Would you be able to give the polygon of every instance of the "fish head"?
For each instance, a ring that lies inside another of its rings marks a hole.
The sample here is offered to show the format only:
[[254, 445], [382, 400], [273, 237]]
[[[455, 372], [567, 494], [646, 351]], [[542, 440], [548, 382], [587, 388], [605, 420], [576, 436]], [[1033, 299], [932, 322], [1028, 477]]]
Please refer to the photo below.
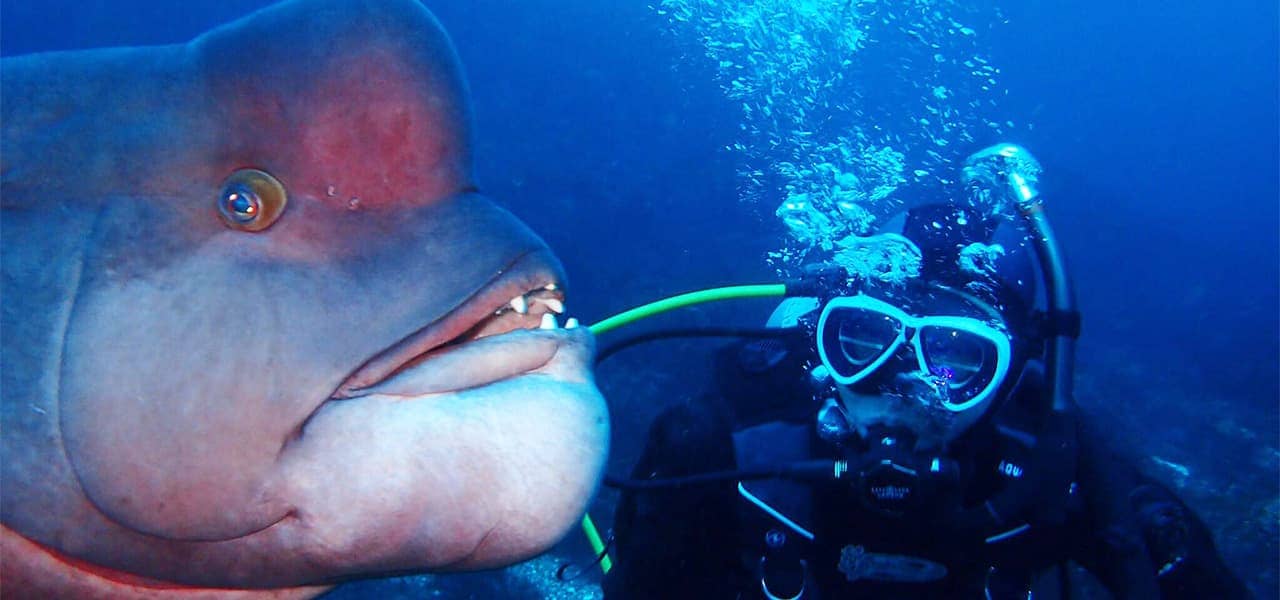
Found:
[[[380, 573], [461, 570], [506, 565], [542, 552], [562, 537], [581, 515], [599, 480], [608, 441], [607, 414], [590, 372], [593, 341], [587, 330], [554, 327], [564, 310], [564, 270], [542, 240], [472, 183], [470, 108], [459, 62], [443, 29], [423, 6], [409, 0], [320, 2], [294, 0], [261, 11], [181, 46], [91, 51], [7, 59], [5, 102], [22, 104], [4, 116], [5, 233], [16, 242], [5, 249], [5, 322], [52, 323], [46, 331], [22, 324], [5, 342], [10, 371], [34, 365], [49, 371], [36, 385], [6, 391], [6, 418], [31, 406], [40, 413], [7, 422], [5, 526], [60, 554], [120, 572], [183, 585], [234, 587], [291, 586]], [[10, 301], [42, 274], [63, 284], [47, 303]], [[66, 467], [33, 474], [48, 460]]]

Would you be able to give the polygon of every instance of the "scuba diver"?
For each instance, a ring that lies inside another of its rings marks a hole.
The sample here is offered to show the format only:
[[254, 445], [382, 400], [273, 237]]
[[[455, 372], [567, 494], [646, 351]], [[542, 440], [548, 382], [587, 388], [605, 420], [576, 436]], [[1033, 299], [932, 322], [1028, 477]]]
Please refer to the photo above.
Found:
[[[730, 345], [716, 355], [716, 388], [696, 401], [673, 406], [656, 419], [630, 480], [606, 480], [623, 491], [614, 520], [614, 565], [603, 580], [605, 599], [667, 598], [820, 599], [845, 598], [1093, 598], [1101, 587], [1117, 598], [1244, 598], [1250, 594], [1222, 562], [1204, 523], [1166, 487], [1142, 475], [1081, 414], [1071, 397], [1072, 355], [1081, 320], [1054, 239], [1040, 208], [1037, 161], [1022, 147], [1002, 143], [975, 154], [965, 163], [963, 198], [914, 207], [871, 237], [858, 239], [853, 257], [873, 265], [859, 272], [823, 265], [792, 287], [757, 339]], [[894, 265], [875, 259], [896, 256]]]

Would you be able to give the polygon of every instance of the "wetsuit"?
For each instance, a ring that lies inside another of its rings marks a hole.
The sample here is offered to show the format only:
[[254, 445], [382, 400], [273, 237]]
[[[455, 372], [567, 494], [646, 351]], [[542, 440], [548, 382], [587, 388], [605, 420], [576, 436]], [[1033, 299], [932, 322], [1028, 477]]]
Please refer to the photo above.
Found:
[[[1014, 397], [947, 450], [961, 476], [954, 485], [933, 486], [930, 497], [911, 510], [885, 512], [860, 500], [865, 492], [840, 481], [735, 481], [623, 493], [615, 518], [615, 566], [603, 582], [606, 599], [674, 598], [1022, 598], [1097, 598], [1100, 586], [1118, 598], [1245, 598], [1249, 593], [1222, 562], [1203, 523], [1167, 489], [1141, 475], [1076, 414], [1048, 416]], [[652, 425], [646, 447], [631, 476], [635, 479], [674, 478], [703, 472], [751, 468], [773, 461], [839, 457], [845, 450], [817, 433], [815, 417], [820, 407], [806, 383], [807, 341], [799, 338], [790, 342], [771, 340], [732, 345], [717, 355], [717, 389], [699, 400], [668, 409]], [[1036, 382], [1030, 382], [1021, 393], [1034, 396]]]

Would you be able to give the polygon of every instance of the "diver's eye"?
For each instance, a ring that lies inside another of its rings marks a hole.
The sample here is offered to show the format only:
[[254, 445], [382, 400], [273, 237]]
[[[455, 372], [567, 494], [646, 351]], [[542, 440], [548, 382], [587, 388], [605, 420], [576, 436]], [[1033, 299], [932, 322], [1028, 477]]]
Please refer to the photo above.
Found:
[[283, 212], [287, 201], [287, 194], [282, 184], [275, 178], [264, 171], [253, 169], [242, 169], [232, 174], [224, 183], [217, 201], [219, 215], [230, 228], [246, 231], [255, 232], [264, 230], [276, 221]]

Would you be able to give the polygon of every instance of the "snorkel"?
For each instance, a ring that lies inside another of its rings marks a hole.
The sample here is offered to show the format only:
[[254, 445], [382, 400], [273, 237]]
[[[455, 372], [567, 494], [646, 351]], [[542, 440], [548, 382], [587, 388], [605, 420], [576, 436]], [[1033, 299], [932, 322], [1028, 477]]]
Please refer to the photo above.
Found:
[[1032, 240], [1048, 305], [1044, 333], [1046, 337], [1045, 365], [1053, 411], [1061, 413], [1073, 406], [1073, 374], [1075, 342], [1080, 330], [1080, 315], [1077, 308], [1073, 286], [1054, 233], [1044, 212], [1044, 202], [1038, 186], [1041, 165], [1029, 151], [1017, 144], [997, 144], [972, 154], [966, 159], [963, 174], [966, 185], [974, 192], [973, 200], [1001, 213], [1010, 205], [1023, 221]]

